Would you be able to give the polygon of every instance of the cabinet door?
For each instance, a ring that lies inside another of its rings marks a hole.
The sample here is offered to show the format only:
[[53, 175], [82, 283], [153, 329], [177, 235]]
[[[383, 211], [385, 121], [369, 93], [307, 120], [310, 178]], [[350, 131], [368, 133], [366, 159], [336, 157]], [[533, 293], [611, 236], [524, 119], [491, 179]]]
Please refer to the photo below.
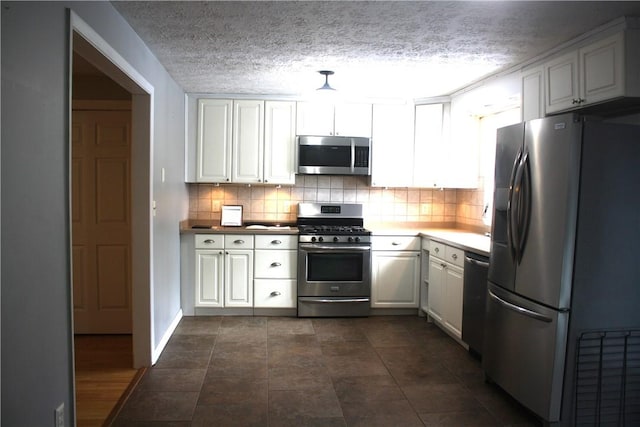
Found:
[[445, 270], [444, 300], [443, 311], [443, 322], [453, 333], [456, 337], [461, 338], [462, 326], [463, 294], [463, 269], [447, 263]]
[[445, 171], [445, 165], [443, 164], [447, 159], [447, 153], [442, 139], [443, 117], [443, 104], [429, 104], [415, 106], [415, 136], [414, 140], [415, 146], [413, 160], [413, 186], [418, 187], [430, 188], [443, 186], [442, 177]]
[[345, 104], [335, 104], [335, 135], [339, 136], [360, 137], [371, 137], [372, 129], [372, 104], [349, 103]]
[[224, 307], [223, 298], [224, 262], [224, 252], [221, 250], [196, 250], [196, 270], [195, 274], [196, 280], [196, 296], [195, 307]]
[[545, 95], [545, 110], [547, 114], [555, 112], [578, 107], [577, 103], [580, 97], [578, 78], [578, 52], [575, 51], [559, 57], [549, 62], [544, 65]]
[[265, 126], [264, 149], [264, 182], [275, 184], [295, 184], [295, 144], [296, 130], [295, 126], [296, 114], [296, 103], [284, 101], [265, 101]]
[[372, 251], [373, 272], [372, 281], [372, 308], [417, 308], [419, 301], [419, 283], [420, 263], [419, 252], [409, 251]]
[[253, 307], [253, 250], [231, 250], [226, 252], [225, 257], [225, 279], [224, 283], [225, 293], [224, 297], [225, 307]]
[[196, 182], [228, 182], [231, 177], [232, 102], [231, 100], [209, 99], [198, 99], [198, 125], [196, 147], [197, 164], [196, 169]]
[[544, 115], [544, 104], [543, 79], [543, 72], [541, 68], [537, 68], [527, 72], [522, 78], [522, 106], [521, 111], [522, 117], [522, 121], [526, 121], [543, 117]]
[[445, 272], [444, 269], [445, 265], [443, 261], [436, 258], [430, 253], [429, 270], [428, 306], [428, 314], [437, 321], [442, 321], [443, 311], [443, 290], [445, 277], [444, 276]]
[[582, 48], [579, 52], [581, 79], [581, 97], [586, 105], [613, 98], [620, 97], [625, 94], [624, 77], [625, 68], [624, 57], [624, 34], [622, 32]]
[[414, 151], [414, 105], [383, 105], [375, 104], [373, 108], [372, 151], [372, 173], [371, 182], [373, 187], [411, 187], [413, 180], [413, 163], [407, 159], [413, 159]]
[[296, 115], [297, 129], [297, 135], [306, 135], [329, 136], [334, 135], [334, 108], [333, 104], [324, 102], [298, 102]]
[[232, 181], [240, 183], [255, 183], [262, 182], [263, 176], [264, 130], [264, 101], [250, 100], [237, 100], [233, 102], [234, 107], [233, 128], [233, 147], [232, 156], [233, 160], [232, 175]]

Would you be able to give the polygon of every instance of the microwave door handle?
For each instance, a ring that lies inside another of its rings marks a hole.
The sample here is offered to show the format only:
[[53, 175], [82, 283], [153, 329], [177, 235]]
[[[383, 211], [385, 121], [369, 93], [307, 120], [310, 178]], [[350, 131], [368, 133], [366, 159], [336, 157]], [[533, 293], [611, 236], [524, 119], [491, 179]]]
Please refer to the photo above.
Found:
[[351, 138], [351, 152], [350, 165], [350, 169], [352, 173], [355, 171], [355, 161], [356, 151], [355, 142], [353, 138]]

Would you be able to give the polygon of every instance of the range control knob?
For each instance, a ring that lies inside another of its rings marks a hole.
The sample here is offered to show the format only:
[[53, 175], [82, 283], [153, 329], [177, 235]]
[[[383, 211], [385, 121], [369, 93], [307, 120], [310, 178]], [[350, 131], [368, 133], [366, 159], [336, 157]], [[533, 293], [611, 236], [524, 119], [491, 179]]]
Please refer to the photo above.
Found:
[[360, 237], [355, 237], [355, 241], [358, 242], [360, 242]]
[[348, 237], [348, 242], [353, 242], [354, 240], [355, 239], [351, 236]]
[[338, 242], [339, 240], [340, 239], [336, 236], [332, 238], [334, 239], [333, 240], [334, 242]]
[[311, 237], [311, 242], [315, 242], [316, 241], [316, 237]]
[[318, 239], [319, 242], [323, 242], [324, 240], [324, 239], [321, 235]]

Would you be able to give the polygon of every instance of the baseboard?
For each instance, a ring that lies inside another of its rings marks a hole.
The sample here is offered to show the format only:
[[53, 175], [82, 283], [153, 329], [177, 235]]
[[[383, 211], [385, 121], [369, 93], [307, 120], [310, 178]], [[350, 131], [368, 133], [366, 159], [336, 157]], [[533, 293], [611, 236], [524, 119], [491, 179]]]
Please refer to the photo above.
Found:
[[182, 310], [180, 309], [162, 337], [158, 345], [153, 349], [152, 353], [152, 357], [151, 364], [155, 365], [161, 354], [178, 325], [183, 316]]

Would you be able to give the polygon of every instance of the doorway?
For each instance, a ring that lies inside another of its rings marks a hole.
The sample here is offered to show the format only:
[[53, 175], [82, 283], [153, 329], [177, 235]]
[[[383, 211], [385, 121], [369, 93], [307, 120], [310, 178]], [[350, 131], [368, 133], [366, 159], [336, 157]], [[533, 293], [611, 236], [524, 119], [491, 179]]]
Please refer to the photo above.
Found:
[[[93, 110], [90, 114], [83, 112], [83, 122], [94, 122], [105, 119], [105, 106], [121, 111], [107, 112], [107, 122], [116, 126], [106, 126], [121, 138], [109, 138], [119, 153], [103, 153], [105, 161], [99, 161], [91, 154], [88, 161], [105, 167], [98, 173], [105, 182], [120, 181], [117, 187], [109, 186], [95, 192], [108, 201], [101, 211], [106, 222], [129, 215], [121, 223], [129, 224], [119, 233], [125, 235], [124, 242], [110, 242], [101, 253], [108, 273], [103, 279], [109, 284], [117, 284], [113, 293], [101, 293], [99, 309], [106, 308], [118, 313], [113, 318], [119, 321], [127, 319], [115, 329], [89, 329], [88, 332], [124, 332], [119, 345], [108, 345], [108, 341], [117, 335], [92, 335], [98, 340], [90, 340], [90, 348], [104, 350], [107, 354], [97, 367], [104, 373], [110, 368], [102, 362], [112, 360], [120, 364], [117, 369], [123, 369], [121, 354], [128, 354], [130, 370], [151, 366], [153, 343], [151, 293], [152, 250], [151, 241], [151, 135], [153, 87], [77, 15], [71, 12], [70, 59], [70, 108], [74, 103]], [[95, 69], [96, 77], [106, 84], [83, 87], [83, 82], [73, 76], [73, 68], [81, 62]], [[77, 182], [74, 178], [74, 159], [69, 158], [71, 206], [78, 195], [73, 187]], [[74, 243], [71, 255], [73, 276], [85, 273], [75, 267], [82, 265], [73, 252], [77, 248], [73, 234], [71, 239]], [[74, 287], [72, 291], [72, 307], [77, 307], [76, 301], [91, 294], [79, 295]], [[74, 358], [74, 369], [84, 365], [79, 352]], [[74, 349], [89, 341], [74, 338]], [[76, 377], [74, 384], [76, 402], [85, 395], [79, 396]], [[123, 157], [122, 142], [128, 139], [129, 145]], [[73, 132], [70, 132], [70, 155], [73, 151]], [[78, 318], [78, 326], [87, 326], [85, 320]], [[69, 220], [72, 226], [74, 213], [72, 208]], [[84, 91], [85, 100], [76, 99]], [[130, 110], [121, 110], [124, 103]], [[117, 161], [108, 161], [108, 157], [117, 158]], [[89, 97], [90, 89], [97, 91]], [[100, 98], [100, 105], [95, 104], [95, 100]], [[114, 196], [120, 199], [109, 202]], [[94, 200], [89, 204], [99, 203]], [[95, 300], [95, 293], [90, 297]]]

